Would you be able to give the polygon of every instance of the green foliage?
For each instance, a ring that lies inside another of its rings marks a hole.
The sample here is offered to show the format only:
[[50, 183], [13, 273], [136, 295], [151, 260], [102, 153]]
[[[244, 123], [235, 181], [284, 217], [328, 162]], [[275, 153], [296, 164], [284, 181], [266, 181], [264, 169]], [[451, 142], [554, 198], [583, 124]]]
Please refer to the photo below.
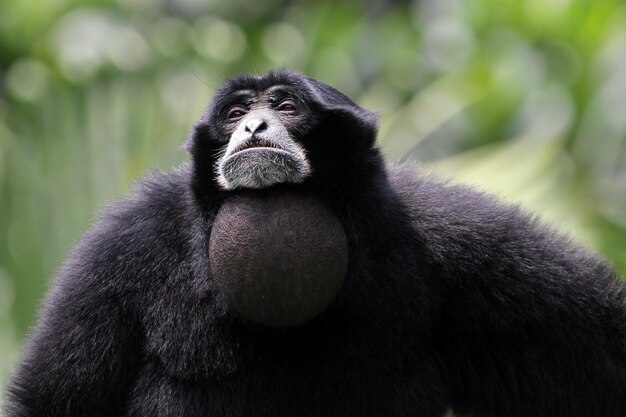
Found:
[[626, 269], [626, 7], [621, 0], [455, 0], [318, 2], [194, 0], [70, 0], [36, 1], [4, 0], [0, 22], [0, 383], [6, 376], [49, 282], [75, 241], [87, 229], [102, 206], [129, 191], [132, 182], [154, 167], [166, 169], [186, 158], [180, 146], [217, 86], [232, 74], [243, 72], [262, 73], [274, 67], [299, 70], [335, 86], [364, 106], [382, 112], [380, 142], [390, 160], [420, 161], [424, 166], [495, 191], [534, 210], [613, 260], [622, 272]]

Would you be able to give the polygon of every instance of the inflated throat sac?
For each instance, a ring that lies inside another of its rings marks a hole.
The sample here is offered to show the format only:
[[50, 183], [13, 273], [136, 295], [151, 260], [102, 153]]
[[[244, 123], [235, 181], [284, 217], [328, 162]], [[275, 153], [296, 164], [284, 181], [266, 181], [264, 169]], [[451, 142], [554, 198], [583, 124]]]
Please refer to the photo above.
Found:
[[348, 263], [348, 247], [344, 228], [335, 215], [321, 202], [313, 197], [283, 190], [271, 190], [245, 191], [235, 194], [224, 202], [217, 215], [210, 236], [209, 252], [212, 274], [218, 286], [235, 309], [245, 318], [264, 325], [275, 327], [295, 326], [311, 320], [325, 310], [335, 298], [343, 283]]

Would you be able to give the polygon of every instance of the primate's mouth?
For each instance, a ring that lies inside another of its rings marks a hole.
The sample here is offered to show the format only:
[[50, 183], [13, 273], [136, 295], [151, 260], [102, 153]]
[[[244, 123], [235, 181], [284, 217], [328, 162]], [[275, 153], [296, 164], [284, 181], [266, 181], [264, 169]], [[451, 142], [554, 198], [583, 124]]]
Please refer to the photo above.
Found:
[[226, 190], [231, 190], [237, 188], [251, 188], [255, 189], [264, 188], [279, 183], [299, 183], [309, 176], [311, 169], [302, 152], [295, 152], [291, 150], [286, 150], [276, 145], [256, 142], [239, 147], [225, 157], [216, 167], [219, 184]]
[[277, 150], [284, 151], [284, 149], [273, 142], [265, 139], [259, 139], [255, 138], [246, 141], [232, 151], [230, 155], [234, 155], [240, 152], [245, 150], [262, 148], [268, 149], [273, 149]]

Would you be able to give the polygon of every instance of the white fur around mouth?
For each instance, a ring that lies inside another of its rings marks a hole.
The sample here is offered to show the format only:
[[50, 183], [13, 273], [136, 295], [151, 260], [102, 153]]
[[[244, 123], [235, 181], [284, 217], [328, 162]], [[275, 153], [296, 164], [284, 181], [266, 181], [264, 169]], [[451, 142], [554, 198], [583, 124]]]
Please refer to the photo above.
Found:
[[229, 155], [216, 168], [219, 182], [223, 189], [228, 190], [239, 188], [264, 188], [277, 183], [300, 183], [309, 175], [311, 170], [306, 160], [301, 154], [274, 147], [250, 147]]
[[253, 147], [241, 149], [234, 152], [229, 155], [224, 160], [225, 164], [234, 158], [244, 156], [247, 154], [251, 154], [259, 152], [266, 152], [278, 154], [288, 155], [292, 155], [292, 153], [287, 151], [283, 149], [267, 146], [253, 146]]
[[269, 149], [284, 150], [284, 148], [278, 145], [271, 141], [264, 139], [250, 139], [240, 144], [232, 150], [231, 155], [233, 155], [245, 150], [256, 149]]
[[236, 151], [231, 154], [226, 158], [227, 160], [237, 155], [242, 155], [248, 152], [260, 151], [273, 152], [287, 154], [291, 154], [291, 153], [280, 148], [271, 146], [254, 146], [250, 147], [247, 147]]

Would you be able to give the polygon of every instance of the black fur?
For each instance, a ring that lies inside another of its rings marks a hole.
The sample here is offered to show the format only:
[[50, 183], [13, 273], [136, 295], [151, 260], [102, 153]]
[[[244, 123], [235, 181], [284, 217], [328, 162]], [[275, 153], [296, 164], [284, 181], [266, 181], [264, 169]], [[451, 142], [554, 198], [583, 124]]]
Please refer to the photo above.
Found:
[[[76, 248], [58, 276], [7, 391], [7, 417], [103, 416], [405, 416], [440, 417], [449, 407], [459, 415], [510, 417], [616, 417], [626, 415], [626, 312], [623, 288], [609, 264], [545, 227], [515, 206], [505, 205], [473, 189], [413, 175], [412, 170], [387, 167], [374, 144], [377, 118], [328, 86], [296, 74], [280, 72], [260, 78], [238, 78], [221, 89], [188, 143], [194, 163], [167, 174], [154, 175], [142, 181], [133, 197], [112, 207]], [[349, 271], [339, 296], [324, 314], [305, 325], [289, 329], [266, 329], [242, 322], [215, 287], [208, 262], [208, 238], [215, 213], [226, 196], [215, 181], [212, 166], [223, 140], [216, 121], [219, 106], [235, 88], [262, 89], [277, 83], [290, 85], [314, 115], [297, 137], [305, 146], [314, 169], [313, 178], [296, 186], [322, 199], [333, 208], [345, 227], [350, 249]]]

